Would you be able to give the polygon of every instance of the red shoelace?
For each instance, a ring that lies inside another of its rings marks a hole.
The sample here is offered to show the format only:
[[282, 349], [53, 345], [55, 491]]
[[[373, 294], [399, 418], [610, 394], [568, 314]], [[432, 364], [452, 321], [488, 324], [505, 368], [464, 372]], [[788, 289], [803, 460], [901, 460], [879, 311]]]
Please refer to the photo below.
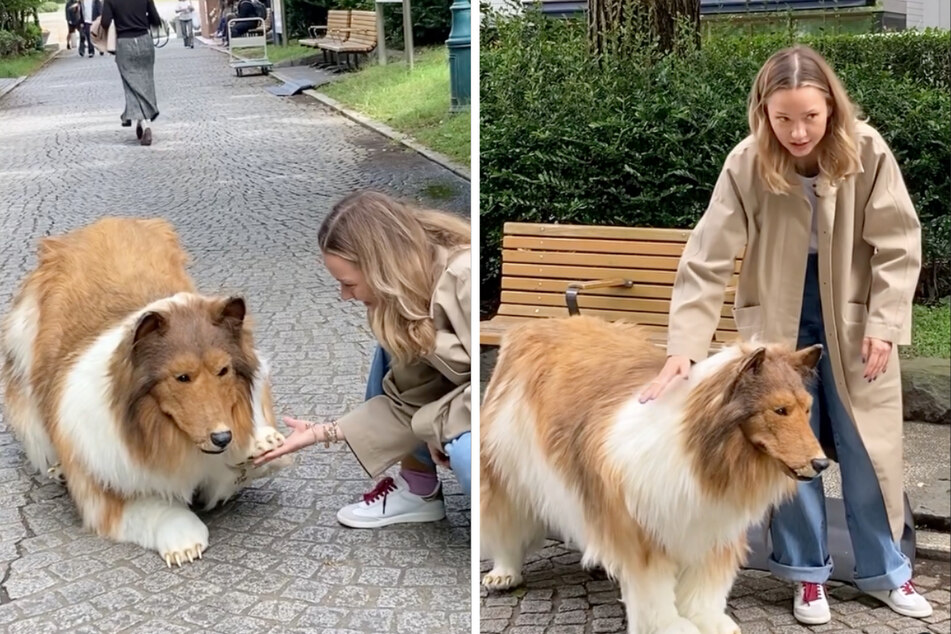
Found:
[[903, 584], [900, 588], [904, 594], [909, 596], [913, 595], [917, 593], [916, 588], [910, 580]]
[[822, 600], [823, 592], [822, 584], [807, 582], [803, 582], [803, 602], [807, 604], [807, 605], [814, 601]]
[[375, 487], [369, 492], [363, 495], [364, 502], [369, 505], [381, 497], [385, 497], [389, 492], [396, 490], [396, 485], [392, 477], [386, 477], [379, 481]]

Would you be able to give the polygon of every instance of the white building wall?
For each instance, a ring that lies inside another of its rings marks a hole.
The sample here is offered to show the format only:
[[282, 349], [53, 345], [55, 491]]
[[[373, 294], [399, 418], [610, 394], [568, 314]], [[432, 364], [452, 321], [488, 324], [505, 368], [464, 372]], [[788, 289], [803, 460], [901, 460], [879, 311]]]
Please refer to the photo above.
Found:
[[919, 28], [936, 27], [946, 29], [951, 29], [951, 3], [947, 0], [905, 0], [907, 4], [907, 28]]

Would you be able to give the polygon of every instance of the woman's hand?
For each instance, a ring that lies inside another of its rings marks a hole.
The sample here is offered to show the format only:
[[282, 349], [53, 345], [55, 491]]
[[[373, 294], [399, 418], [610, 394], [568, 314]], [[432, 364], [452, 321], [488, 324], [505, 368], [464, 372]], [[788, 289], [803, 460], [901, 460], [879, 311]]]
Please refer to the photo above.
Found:
[[681, 355], [672, 355], [667, 358], [666, 363], [659, 374], [645, 389], [639, 397], [639, 402], [643, 404], [658, 397], [666, 391], [671, 384], [677, 378], [684, 380], [688, 378], [691, 365], [691, 361], [688, 357]]
[[862, 361], [865, 365], [863, 376], [869, 382], [874, 381], [878, 376], [886, 371], [887, 366], [893, 343], [873, 337], [864, 337], [862, 345]]
[[263, 454], [254, 459], [253, 466], [259, 466], [286, 454], [294, 452], [307, 446], [314, 445], [318, 441], [317, 434], [318, 430], [314, 427], [315, 423], [284, 416], [283, 421], [292, 431], [286, 436], [282, 445]]

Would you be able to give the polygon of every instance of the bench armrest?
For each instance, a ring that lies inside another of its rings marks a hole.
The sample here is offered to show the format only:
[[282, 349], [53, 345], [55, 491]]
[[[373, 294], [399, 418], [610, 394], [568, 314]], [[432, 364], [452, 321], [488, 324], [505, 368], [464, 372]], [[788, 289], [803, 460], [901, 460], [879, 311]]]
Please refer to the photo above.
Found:
[[631, 280], [620, 278], [615, 278], [611, 279], [599, 280], [581, 282], [570, 282], [565, 292], [565, 300], [570, 315], [580, 315], [577, 299], [580, 291], [599, 288], [618, 287], [631, 288], [635, 282]]
[[316, 39], [318, 36], [318, 32], [322, 30], [326, 31], [328, 27], [325, 25], [314, 25], [308, 27], [308, 33], [312, 38]]

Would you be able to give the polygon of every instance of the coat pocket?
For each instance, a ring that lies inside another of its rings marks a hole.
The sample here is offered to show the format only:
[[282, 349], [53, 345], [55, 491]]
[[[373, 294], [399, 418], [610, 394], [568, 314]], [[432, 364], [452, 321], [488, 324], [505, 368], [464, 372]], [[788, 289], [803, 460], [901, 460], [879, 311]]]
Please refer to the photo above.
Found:
[[867, 318], [867, 306], [863, 303], [848, 302], [845, 307], [843, 313], [843, 321], [850, 324], [855, 324], [864, 325]]
[[748, 342], [759, 336], [762, 332], [762, 309], [760, 305], [755, 305], [739, 308], [733, 307], [733, 314], [737, 329], [742, 340]]

